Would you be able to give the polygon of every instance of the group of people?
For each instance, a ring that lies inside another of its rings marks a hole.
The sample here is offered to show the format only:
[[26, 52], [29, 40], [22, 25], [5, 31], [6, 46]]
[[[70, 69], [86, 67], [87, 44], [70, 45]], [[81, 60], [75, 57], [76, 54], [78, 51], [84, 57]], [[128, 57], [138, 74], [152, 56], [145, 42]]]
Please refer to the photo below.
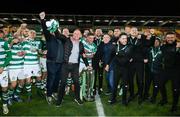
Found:
[[[14, 34], [10, 34], [7, 28], [3, 28], [0, 32], [0, 83], [2, 88], [1, 92], [3, 105], [3, 113], [8, 114], [9, 110], [7, 105], [11, 105], [13, 101], [21, 102], [23, 101], [20, 97], [23, 88], [25, 87], [27, 94], [27, 101], [30, 102], [32, 98], [31, 86], [35, 77], [35, 85], [37, 88], [38, 95], [46, 97], [48, 104], [52, 104], [55, 99], [56, 103], [56, 107], [61, 107], [67, 84], [70, 76], [74, 87], [75, 96], [74, 100], [78, 105], [82, 105], [83, 101], [80, 97], [80, 73], [85, 69], [90, 70], [94, 70], [93, 94], [93, 98], [97, 93], [101, 95], [104, 91], [103, 82], [105, 76], [106, 80], [106, 94], [110, 96], [108, 101], [111, 105], [117, 102], [117, 91], [119, 86], [122, 91], [122, 104], [126, 106], [138, 96], [138, 104], [142, 104], [144, 100], [148, 100], [152, 103], [155, 103], [159, 90], [161, 95], [161, 99], [158, 104], [163, 105], [168, 103], [166, 87], [166, 84], [169, 79], [172, 83], [172, 93], [173, 98], [171, 112], [177, 111], [178, 100], [180, 91], [180, 45], [176, 40], [176, 34], [173, 32], [168, 32], [165, 34], [163, 39], [155, 35], [153, 29], [146, 29], [143, 34], [139, 34], [137, 28], [135, 27], [126, 26], [123, 33], [119, 28], [115, 28], [113, 34], [110, 32], [104, 35], [100, 28], [97, 28], [94, 33], [90, 30], [85, 30], [82, 35], [80, 29], [75, 29], [72, 35], [69, 34], [69, 30], [65, 27], [61, 32], [59, 29], [59, 22], [53, 19], [46, 21], [45, 19], [46, 13], [42, 12], [39, 14], [42, 26], [42, 31], [43, 35], [41, 40], [36, 40], [36, 31], [28, 29], [26, 24], [22, 24]], [[137, 93], [135, 93], [134, 86], [134, 81], [136, 77], [137, 89]], [[153, 91], [151, 95], [150, 92], [151, 83], [153, 83]]]
[[45, 47], [45, 40], [36, 40], [36, 32], [35, 30], [31, 30], [27, 28], [27, 24], [21, 24], [21, 25], [17, 31], [13, 34], [9, 32], [9, 28], [8, 27], [4, 27], [0, 32], [0, 40], [1, 44], [0, 49], [0, 81], [2, 89], [1, 92], [2, 96], [1, 96], [3, 104], [3, 113], [6, 114], [9, 112], [8, 105], [12, 105], [13, 101], [21, 102], [23, 101], [20, 97], [20, 95], [23, 90], [24, 87], [27, 93], [27, 101], [30, 102], [32, 98], [32, 94], [31, 89], [33, 78], [31, 77], [36, 77], [36, 81], [37, 93], [42, 96], [46, 87], [46, 77], [47, 73], [46, 64], [46, 55], [47, 51]]

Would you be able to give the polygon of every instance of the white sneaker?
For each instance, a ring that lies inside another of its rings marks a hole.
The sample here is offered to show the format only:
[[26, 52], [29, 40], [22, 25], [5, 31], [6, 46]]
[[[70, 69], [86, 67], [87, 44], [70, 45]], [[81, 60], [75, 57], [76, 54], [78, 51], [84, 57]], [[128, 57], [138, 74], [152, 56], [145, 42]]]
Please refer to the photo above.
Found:
[[53, 99], [57, 101], [58, 97], [58, 94], [57, 93], [53, 93], [52, 96]]
[[3, 114], [8, 114], [9, 112], [9, 110], [7, 104], [3, 104]]
[[52, 97], [47, 97], [46, 95], [46, 100], [49, 105], [51, 105], [53, 103], [52, 100], [53, 102]]

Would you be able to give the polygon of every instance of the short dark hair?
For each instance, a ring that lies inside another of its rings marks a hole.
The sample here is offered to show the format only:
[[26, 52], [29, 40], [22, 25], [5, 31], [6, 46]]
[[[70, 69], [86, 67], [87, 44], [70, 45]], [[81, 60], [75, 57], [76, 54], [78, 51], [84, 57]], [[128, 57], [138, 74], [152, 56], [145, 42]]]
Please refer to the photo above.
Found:
[[114, 30], [116, 29], [120, 30], [120, 27], [115, 27]]
[[174, 35], [176, 35], [176, 33], [172, 31], [171, 32], [167, 32], [165, 35], [165, 36], [173, 34]]
[[89, 36], [94, 36], [94, 34], [90, 32], [86, 35]]
[[122, 35], [129, 36], [127, 34], [123, 32], [124, 33], [121, 33], [119, 37], [124, 36]]

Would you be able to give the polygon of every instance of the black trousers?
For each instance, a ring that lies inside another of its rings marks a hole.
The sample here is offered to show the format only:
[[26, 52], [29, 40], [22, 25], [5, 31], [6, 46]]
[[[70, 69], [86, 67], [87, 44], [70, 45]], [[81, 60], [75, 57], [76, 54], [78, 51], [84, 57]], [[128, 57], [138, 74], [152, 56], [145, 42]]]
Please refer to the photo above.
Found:
[[[102, 88], [103, 82], [103, 67], [101, 67], [98, 65], [96, 65], [95, 69], [94, 67], [95, 71], [95, 75], [94, 86], [94, 90], [96, 90], [97, 78], [98, 80], [98, 89]], [[97, 64], [98, 64], [98, 63], [97, 62]]]
[[[150, 75], [154, 75], [152, 77], [155, 75], [151, 74], [150, 72], [150, 69], [147, 63], [145, 64], [144, 65], [144, 70], [145, 74], [144, 81], [145, 79], [144, 91], [144, 95], [143, 93], [144, 97], [144, 98], [148, 98], [149, 96], [149, 91], [151, 83], [151, 81], [155, 78], [149, 78], [152, 76]], [[155, 79], [155, 80], [156, 80], [157, 79]]]
[[114, 70], [115, 75], [114, 76], [114, 85], [113, 85], [114, 87], [112, 92], [112, 96], [111, 98], [112, 102], [114, 100], [116, 100], [117, 92], [117, 88], [121, 77], [121, 80], [122, 78], [121, 85], [123, 90], [122, 101], [122, 102], [126, 102], [127, 100], [127, 96], [128, 84], [129, 80], [128, 73], [128, 68], [126, 67], [121, 67], [120, 65], [116, 64]]
[[57, 102], [59, 105], [62, 101], [63, 97], [65, 93], [65, 87], [67, 82], [68, 74], [71, 73], [71, 75], [73, 82], [75, 86], [75, 97], [78, 101], [80, 99], [80, 95], [79, 97], [80, 91], [79, 76], [79, 64], [77, 63], [73, 64], [63, 63], [62, 68], [61, 80], [59, 88], [58, 96], [58, 100]]
[[61, 71], [62, 63], [58, 63], [50, 61], [47, 60], [47, 64], [46, 62], [47, 66], [47, 86], [46, 84], [47, 90], [47, 96], [52, 96], [52, 93], [56, 93], [58, 92], [58, 88], [59, 82], [61, 78]]
[[[160, 87], [161, 80], [163, 80], [162, 75], [162, 73], [160, 72], [156, 73], [152, 73], [151, 71], [150, 76], [150, 83], [149, 81], [150, 85], [152, 81], [153, 83], [153, 90], [152, 99], [154, 99], [155, 100], [159, 91]], [[162, 94], [161, 91], [160, 93]]]
[[180, 75], [179, 71], [178, 71], [174, 69], [175, 70], [164, 70], [163, 73], [163, 77], [160, 83], [160, 89], [162, 93], [162, 95], [161, 93], [162, 99], [163, 101], [167, 101], [167, 95], [166, 86], [165, 86], [167, 82], [168, 81], [170, 80], [172, 85], [173, 101], [172, 106], [177, 106], [180, 92]]
[[136, 73], [136, 80], [138, 88], [138, 94], [141, 99], [143, 95], [144, 76], [144, 63], [142, 62], [134, 62], [130, 64], [129, 71], [129, 86], [130, 96], [134, 96], [134, 77]]

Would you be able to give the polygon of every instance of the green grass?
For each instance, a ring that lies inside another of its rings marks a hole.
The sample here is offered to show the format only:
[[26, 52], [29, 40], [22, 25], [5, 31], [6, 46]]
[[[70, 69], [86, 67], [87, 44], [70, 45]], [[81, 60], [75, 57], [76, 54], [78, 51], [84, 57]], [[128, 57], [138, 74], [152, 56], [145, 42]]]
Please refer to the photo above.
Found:
[[[76, 103], [74, 102], [73, 97], [72, 95], [66, 95], [63, 102], [61, 107], [57, 108], [54, 103], [54, 105], [48, 105], [45, 99], [45, 98], [38, 97], [34, 90], [33, 93], [33, 99], [31, 103], [26, 102], [26, 96], [23, 96], [23, 98], [24, 102], [20, 103], [15, 103], [11, 106], [9, 108], [10, 112], [9, 112], [8, 116], [83, 116], [88, 116], [88, 115], [92, 116], [96, 116], [97, 114], [96, 109], [95, 102], [88, 102], [83, 104], [85, 105], [80, 106]], [[0, 114], [1, 116], [2, 114], [2, 110], [1, 110]], [[34, 87], [33, 89], [35, 90]]]
[[[156, 104], [151, 104], [150, 102], [146, 101], [139, 105], [138, 102], [137, 98], [131, 102], [129, 103], [127, 107], [122, 105], [121, 102], [122, 97], [121, 96], [117, 96], [117, 103], [113, 104], [115, 105], [110, 105], [108, 102], [109, 97], [105, 96], [106, 95], [101, 95], [101, 98], [104, 108], [105, 115], [110, 116], [170, 116], [175, 115], [173, 116], [180, 115], [180, 108], [177, 113], [172, 113], [169, 111], [172, 105], [172, 96], [170, 82], [168, 82], [167, 85], [167, 94], [169, 94], [168, 97], [168, 104], [164, 106], [161, 106], [157, 104], [160, 100], [160, 94], [158, 94]], [[150, 91], [151, 93], [152, 91], [152, 87]], [[135, 89], [136, 91], [138, 90], [136, 89]]]
[[[156, 104], [152, 104], [148, 102], [144, 102], [143, 104], [139, 105], [138, 106], [137, 99], [136, 99], [133, 101], [129, 103], [127, 107], [123, 106], [120, 102], [121, 99], [119, 99], [120, 97], [118, 99], [117, 103], [113, 105], [111, 105], [107, 102], [108, 98], [102, 96], [103, 103], [104, 107], [105, 113], [107, 116], [161, 116], [172, 115], [169, 111], [169, 110], [171, 106], [172, 105], [168, 104], [165, 106], [163, 106], [163, 107]], [[175, 116], [177, 114], [176, 112]], [[179, 111], [178, 113], [180, 113]]]
[[[20, 103], [15, 103], [11, 106], [9, 108], [10, 112], [9, 112], [8, 116], [97, 116], [96, 106], [95, 102], [85, 102], [83, 106], [79, 106], [78, 104], [73, 101], [73, 94], [67, 95], [64, 98], [64, 100], [62, 104], [62, 107], [58, 108], [55, 107], [55, 105], [48, 105], [45, 99], [45, 98], [38, 97], [37, 93], [36, 95], [36, 90], [37, 89], [33, 88], [33, 99], [31, 103], [26, 102]], [[137, 99], [129, 103], [127, 107], [123, 106], [120, 102], [121, 98], [119, 95], [117, 98], [117, 103], [111, 106], [108, 102], [109, 96], [105, 96], [103, 93], [100, 97], [104, 108], [105, 115], [108, 116], [165, 116], [180, 115], [180, 108], [178, 112], [173, 114], [169, 112], [170, 107], [171, 109], [172, 99], [172, 95], [171, 91], [170, 82], [167, 84], [168, 94], [168, 104], [164, 106], [163, 107], [156, 104], [152, 104], [148, 102], [144, 102], [142, 105], [138, 105], [137, 100]], [[26, 100], [26, 97], [24, 93], [23, 95], [23, 99]], [[160, 95], [158, 95], [157, 101], [161, 100], [160, 99]], [[0, 109], [0, 116], [2, 116], [2, 109]], [[104, 83], [106, 86], [105, 82]]]

